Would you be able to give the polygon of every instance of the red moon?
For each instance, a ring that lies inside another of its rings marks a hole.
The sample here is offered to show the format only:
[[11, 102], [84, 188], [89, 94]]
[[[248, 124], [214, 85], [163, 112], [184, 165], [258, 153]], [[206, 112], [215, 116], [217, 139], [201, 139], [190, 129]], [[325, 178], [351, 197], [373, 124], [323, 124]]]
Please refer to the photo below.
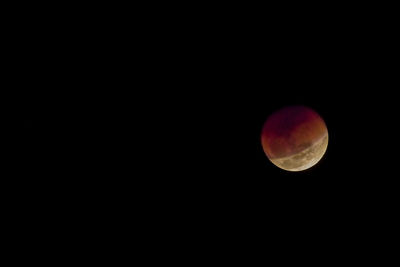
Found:
[[328, 131], [325, 123], [319, 114], [310, 108], [303, 106], [289, 106], [281, 109], [269, 116], [264, 125], [261, 135], [262, 146], [266, 155], [273, 164], [285, 170], [292, 171], [301, 171], [309, 168], [315, 165], [323, 156], [327, 148], [328, 140]]

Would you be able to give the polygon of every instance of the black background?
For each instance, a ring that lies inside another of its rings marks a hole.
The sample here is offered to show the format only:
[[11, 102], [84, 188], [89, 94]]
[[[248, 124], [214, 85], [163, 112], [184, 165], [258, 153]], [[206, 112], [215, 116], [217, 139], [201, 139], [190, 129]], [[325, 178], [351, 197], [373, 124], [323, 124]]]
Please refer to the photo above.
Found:
[[[389, 16], [381, 19], [355, 11], [349, 13], [323, 12], [302, 13], [284, 8], [277, 13], [267, 8], [193, 9], [189, 12], [167, 12], [160, 6], [138, 16], [130, 14], [112, 15], [86, 11], [74, 18], [66, 16], [56, 20], [58, 13], [32, 24], [25, 21], [15, 27], [20, 30], [12, 46], [9, 89], [20, 91], [11, 116], [14, 125], [10, 140], [10, 157], [15, 177], [10, 177], [11, 202], [25, 219], [41, 221], [50, 217], [55, 225], [66, 224], [67, 233], [86, 231], [94, 240], [101, 225], [110, 224], [113, 231], [119, 231], [115, 225], [130, 228], [164, 244], [194, 242], [212, 244], [248, 244], [255, 255], [262, 246], [272, 246], [277, 250], [287, 242], [292, 244], [332, 242], [341, 246], [378, 238], [393, 221], [393, 210], [397, 202], [395, 167], [397, 104], [396, 44]], [[319, 164], [303, 172], [286, 172], [272, 165], [265, 156], [260, 143], [261, 129], [267, 117], [281, 107], [296, 104], [306, 105], [316, 110], [325, 120], [329, 133], [328, 150]]]

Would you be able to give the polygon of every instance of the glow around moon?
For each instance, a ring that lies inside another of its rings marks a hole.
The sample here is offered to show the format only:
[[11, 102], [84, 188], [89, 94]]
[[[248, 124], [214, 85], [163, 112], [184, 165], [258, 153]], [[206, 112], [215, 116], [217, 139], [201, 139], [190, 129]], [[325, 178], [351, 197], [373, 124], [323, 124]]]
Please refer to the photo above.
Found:
[[315, 111], [307, 107], [301, 106], [293, 106], [283, 108], [272, 114], [267, 120], [264, 125], [261, 136], [262, 145], [265, 153], [270, 161], [279, 168], [289, 171], [302, 171], [312, 167], [319, 162], [326, 152], [328, 144], [328, 131], [324, 121]]

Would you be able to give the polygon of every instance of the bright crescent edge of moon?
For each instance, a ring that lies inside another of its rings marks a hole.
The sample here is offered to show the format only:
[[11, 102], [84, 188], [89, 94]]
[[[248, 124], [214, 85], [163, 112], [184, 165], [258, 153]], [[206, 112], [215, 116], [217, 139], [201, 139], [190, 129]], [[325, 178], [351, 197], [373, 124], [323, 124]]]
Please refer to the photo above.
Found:
[[282, 169], [295, 172], [298, 171], [302, 171], [308, 169], [312, 167], [319, 162], [324, 155], [327, 149], [328, 143], [328, 133], [327, 133], [311, 146], [296, 154], [286, 157], [271, 159], [270, 160], [273, 164]]

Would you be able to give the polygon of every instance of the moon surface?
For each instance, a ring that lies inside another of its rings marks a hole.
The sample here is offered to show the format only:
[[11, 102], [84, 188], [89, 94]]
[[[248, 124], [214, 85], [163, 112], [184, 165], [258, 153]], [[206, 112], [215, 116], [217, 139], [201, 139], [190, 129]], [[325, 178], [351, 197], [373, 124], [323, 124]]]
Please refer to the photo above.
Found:
[[317, 112], [308, 107], [302, 106], [289, 106], [281, 109], [269, 116], [264, 125], [261, 135], [261, 140], [264, 151], [270, 161], [279, 168], [289, 171], [301, 171], [310, 168], [319, 162], [326, 152], [328, 144], [328, 131], [325, 122]]

